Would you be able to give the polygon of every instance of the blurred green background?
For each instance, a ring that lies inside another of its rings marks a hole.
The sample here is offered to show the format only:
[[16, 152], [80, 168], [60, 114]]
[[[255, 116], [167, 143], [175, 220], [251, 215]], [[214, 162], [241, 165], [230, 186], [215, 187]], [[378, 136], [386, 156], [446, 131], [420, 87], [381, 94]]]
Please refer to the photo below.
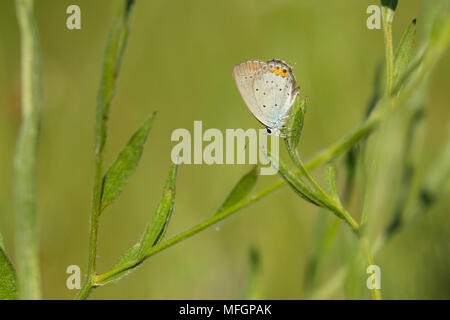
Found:
[[[303, 94], [311, 98], [301, 144], [301, 154], [307, 158], [342, 136], [362, 120], [371, 91], [375, 65], [384, 58], [383, 32], [366, 28], [366, 7], [379, 1], [343, 1], [234, 0], [224, 1], [194, 0], [187, 1], [138, 0], [111, 113], [106, 164], [111, 162], [133, 132], [148, 114], [156, 110], [158, 114], [138, 169], [117, 202], [103, 213], [100, 226], [98, 270], [105, 271], [111, 267], [122, 252], [136, 242], [156, 207], [170, 163], [171, 133], [176, 128], [193, 129], [193, 120], [203, 120], [203, 128], [260, 128], [243, 103], [231, 75], [232, 66], [244, 60], [280, 58], [292, 64]], [[90, 204], [93, 175], [94, 114], [105, 42], [112, 15], [112, 3], [107, 0], [86, 1], [40, 0], [34, 5], [41, 41], [44, 98], [38, 159], [38, 212], [41, 262], [44, 298], [70, 299], [77, 293], [66, 288], [66, 266], [76, 264], [86, 271]], [[94, 291], [91, 297], [99, 299], [222, 299], [243, 298], [250, 247], [255, 246], [261, 254], [261, 297], [272, 299], [296, 299], [304, 297], [305, 267], [313, 246], [314, 230], [318, 209], [300, 199], [286, 186], [275, 193], [219, 224], [151, 258], [128, 277]], [[450, 298], [450, 200], [448, 191], [430, 211], [398, 234], [380, 253], [375, 260], [382, 270], [382, 293], [384, 298]], [[4, 237], [7, 250], [14, 262], [14, 220], [11, 193], [12, 157], [20, 120], [20, 43], [13, 1], [0, 1], [0, 231]], [[247, 165], [183, 165], [179, 171], [176, 205], [167, 235], [184, 230], [210, 216], [236, 182], [251, 167]], [[425, 167], [444, 142], [449, 119], [450, 52], [446, 52], [430, 79], [426, 110], [424, 145], [421, 157]], [[413, 17], [418, 19], [418, 45], [422, 44], [420, 18], [424, 11], [422, 1], [400, 1], [394, 24], [394, 44]], [[81, 7], [82, 29], [70, 31], [66, 27], [66, 7], [74, 3]], [[343, 242], [338, 242], [324, 270], [324, 280], [332, 277], [343, 262], [340, 253]], [[339, 289], [333, 298], [371, 298], [363, 280], [354, 296]], [[257, 190], [278, 180], [277, 176], [264, 176], [258, 181]], [[361, 206], [355, 205], [349, 210], [359, 220]], [[385, 186], [377, 201], [390, 194]], [[345, 234], [349, 231], [341, 226], [339, 232]], [[344, 176], [339, 166], [337, 176]]]

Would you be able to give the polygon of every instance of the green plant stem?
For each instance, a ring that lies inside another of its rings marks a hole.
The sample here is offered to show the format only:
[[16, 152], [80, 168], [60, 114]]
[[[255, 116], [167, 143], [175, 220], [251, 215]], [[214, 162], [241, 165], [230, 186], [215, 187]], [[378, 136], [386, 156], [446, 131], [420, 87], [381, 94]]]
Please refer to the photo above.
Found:
[[[148, 257], [157, 253], [162, 250], [167, 248], [197, 233], [222, 220], [241, 209], [255, 202], [276, 190], [285, 185], [284, 180], [281, 180], [254, 195], [241, 201], [235, 205], [222, 211], [205, 221], [153, 247], [143, 259], [130, 261], [125, 264], [117, 266], [106, 272], [97, 276], [96, 283], [91, 285], [93, 286], [105, 284], [108, 280], [116, 275], [134, 267], [141, 263]], [[304, 165], [305, 170], [311, 170], [320, 165], [330, 160], [343, 151], [336, 146], [350, 147], [354, 144], [348, 144], [348, 141], [353, 141], [355, 143], [364, 136], [358, 130], [354, 130], [354, 135], [348, 135], [343, 139], [322, 152], [317, 156]], [[85, 292], [77, 297], [79, 299], [83, 299], [87, 297], [89, 293], [89, 290], [85, 290]], [[363, 132], [369, 132], [366, 125], [361, 126]], [[354, 137], [359, 137], [358, 139]]]
[[379, 124], [381, 116], [373, 116], [352, 130], [346, 135], [342, 138], [327, 148], [321, 151], [310, 161], [305, 165], [306, 169], [314, 168], [319, 165], [324, 164], [344, 153], [360, 141], [374, 130], [377, 125]]
[[[393, 111], [418, 87], [435, 63], [445, 50], [448, 42], [445, 38], [438, 48], [434, 48], [425, 56], [423, 65], [414, 77], [397, 96], [392, 96], [386, 95], [379, 100], [370, 116], [361, 124], [335, 143], [320, 152], [304, 166], [306, 170], [311, 170], [320, 165], [328, 162], [340, 155], [344, 153], [377, 128], [381, 121], [385, 119]], [[117, 266], [104, 273], [93, 277], [91, 283], [87, 282], [75, 299], [86, 299], [91, 291], [93, 287], [105, 284], [116, 275], [133, 268], [141, 263], [147, 258], [192, 236], [214, 224], [226, 218], [235, 212], [255, 202], [276, 190], [285, 185], [285, 181], [280, 179], [279, 181], [256, 194], [239, 202], [233, 206], [226, 209], [218, 213], [209, 219], [153, 247], [143, 259], [130, 261], [122, 265]], [[338, 273], [342, 279], [345, 275], [345, 271]], [[450, 23], [447, 27], [450, 31]]]
[[120, 265], [104, 273], [97, 276], [97, 284], [101, 285], [109, 281], [108, 279], [117, 274], [127, 270], [141, 263], [149, 257], [171, 246], [196, 234], [214, 224], [228, 217], [239, 210], [244, 208], [262, 198], [278, 187], [278, 184], [275, 184], [252, 196], [251, 196], [228, 208], [219, 212], [210, 218], [203, 222], [183, 232], [178, 234], [155, 246], [147, 252], [147, 253], [141, 260], [134, 260], [122, 265]]
[[34, 17], [32, 0], [16, 0], [16, 6], [21, 38], [21, 64], [22, 72], [21, 76], [22, 98], [22, 122], [17, 142], [14, 160], [13, 193], [16, 210], [16, 258], [19, 299], [41, 299], [40, 273], [39, 269], [38, 242], [36, 220], [36, 155], [41, 97], [41, 79], [39, 49], [37, 27]]
[[[370, 245], [368, 239], [365, 237], [363, 237], [360, 242], [361, 242], [362, 249], [366, 260], [366, 265], [369, 266], [373, 265], [373, 260]], [[375, 300], [381, 300], [381, 294], [379, 290], [375, 286], [372, 290], [372, 293]]]
[[86, 299], [94, 287], [105, 284], [116, 275], [135, 267], [140, 264], [149, 257], [171, 246], [196, 234], [214, 224], [226, 218], [235, 212], [255, 202], [270, 193], [284, 184], [283, 181], [277, 183], [252, 196], [241, 201], [239, 203], [219, 212], [207, 220], [179, 234], [174, 236], [163, 242], [155, 246], [150, 250], [147, 253], [143, 258], [129, 261], [127, 263], [117, 266], [106, 272], [92, 278], [93, 281], [85, 285], [75, 299]]
[[[145, 259], [194, 235], [214, 224], [226, 218], [237, 211], [255, 202], [276, 190], [285, 185], [284, 180], [281, 180], [256, 194], [239, 202], [235, 205], [223, 211], [218, 213], [209, 219], [153, 247], [143, 259], [139, 260], [133, 260], [121, 265], [115, 267], [106, 272], [96, 276], [87, 288], [83, 288], [76, 298], [79, 299], [86, 299], [92, 288], [106, 283], [116, 275], [133, 268], [142, 263]], [[327, 148], [320, 152], [303, 167], [307, 170], [311, 170], [320, 165], [328, 162], [342, 154], [369, 134], [378, 127], [379, 123], [386, 117], [400, 104], [406, 99], [409, 95], [420, 83], [422, 76], [415, 78], [399, 96], [382, 98], [377, 104], [382, 104], [374, 110], [367, 120], [348, 134]], [[430, 69], [423, 67], [420, 73], [424, 73]], [[382, 107], [389, 103], [389, 108]]]
[[[422, 186], [419, 192], [420, 196], [417, 201], [417, 204], [407, 213], [402, 213], [403, 219], [396, 223], [395, 228], [389, 227], [377, 237], [371, 250], [372, 256], [376, 256], [377, 254], [391, 238], [401, 230], [414, 221], [418, 217], [425, 214], [440, 197], [444, 192], [446, 184], [450, 176], [450, 130], [449, 135], [441, 153], [431, 166], [428, 173], [425, 178]], [[341, 283], [343, 282], [348, 271], [348, 266], [342, 266], [332, 279], [327, 281], [323, 286], [317, 289], [311, 297], [313, 299], [326, 299], [330, 296], [339, 288]]]
[[392, 40], [392, 29], [391, 24], [388, 24], [386, 29], [385, 30], [386, 52], [386, 56], [387, 66], [386, 70], [387, 74], [387, 92], [391, 93], [393, 82], [393, 75], [392, 77], [393, 71], [393, 50], [392, 45], [393, 47]]
[[331, 210], [341, 218], [351, 227], [353, 232], [357, 235], [359, 235], [359, 225], [341, 204], [336, 201], [320, 186], [310, 174], [308, 170], [304, 166], [301, 160], [297, 150], [296, 150], [292, 156], [292, 158], [297, 166], [300, 170], [301, 174], [304, 175], [313, 186], [326, 200]]
[[134, 0], [116, 0], [116, 9], [114, 19], [109, 34], [105, 51], [103, 69], [97, 103], [96, 116], [94, 175], [93, 195], [91, 207], [89, 249], [87, 276], [86, 281], [79, 295], [87, 291], [89, 294], [91, 286], [95, 283], [98, 228], [98, 221], [101, 211], [101, 202], [103, 187], [103, 172], [104, 152], [106, 143], [109, 114], [110, 107], [114, 94], [122, 58], [126, 44], [132, 12]]
[[388, 7], [383, 7], [382, 13], [383, 21], [383, 25], [385, 44], [386, 68], [386, 77], [387, 81], [386, 83], [387, 89], [387, 93], [390, 94], [392, 90], [393, 84], [394, 56], [394, 53], [392, 39], [392, 24], [394, 15], [394, 11]]

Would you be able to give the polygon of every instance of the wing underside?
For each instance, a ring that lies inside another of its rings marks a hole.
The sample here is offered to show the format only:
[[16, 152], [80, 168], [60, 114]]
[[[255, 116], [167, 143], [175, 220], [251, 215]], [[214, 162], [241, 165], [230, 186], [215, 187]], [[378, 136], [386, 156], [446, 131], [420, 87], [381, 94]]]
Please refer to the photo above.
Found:
[[254, 78], [256, 73], [265, 62], [260, 60], [247, 60], [235, 66], [232, 73], [238, 89], [244, 101], [251, 112], [256, 119], [264, 125], [267, 126], [268, 124], [263, 121], [264, 117], [257, 103], [254, 92], [253, 84]]

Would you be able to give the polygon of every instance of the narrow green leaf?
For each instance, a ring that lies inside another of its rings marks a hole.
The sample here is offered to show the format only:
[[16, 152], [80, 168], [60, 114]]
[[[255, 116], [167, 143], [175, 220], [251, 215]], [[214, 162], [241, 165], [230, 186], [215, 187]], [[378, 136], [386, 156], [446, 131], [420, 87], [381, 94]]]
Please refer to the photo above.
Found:
[[[92, 289], [92, 284], [95, 277], [95, 271], [97, 251], [98, 218], [102, 210], [118, 196], [128, 178], [126, 175], [131, 174], [134, 169], [127, 173], [119, 168], [116, 168], [115, 176], [111, 173], [110, 177], [103, 175], [103, 167], [104, 153], [107, 139], [108, 125], [110, 114], [110, 109], [115, 92], [120, 69], [128, 38], [134, 10], [134, 0], [114, 0], [114, 15], [105, 47], [100, 84], [97, 96], [97, 101], [95, 121], [95, 141], [94, 178], [92, 199], [90, 237], [87, 276], [85, 282], [75, 299], [86, 299], [89, 295]], [[111, 179], [107, 184], [106, 197], [103, 198], [105, 182], [106, 178]]]
[[[141, 263], [145, 257], [146, 252], [149, 250], [161, 240], [169, 223], [173, 209], [175, 195], [175, 191], [177, 168], [177, 164], [172, 164], [170, 171], [163, 190], [163, 195], [153, 216], [146, 230], [139, 241], [135, 245], [124, 252], [118, 260], [115, 266], [123, 265], [133, 260], [139, 259]], [[136, 268], [136, 265], [132, 268], [116, 274], [102, 283], [102, 285], [119, 279], [126, 275]]]
[[397, 6], [397, 0], [381, 0], [382, 8], [382, 14], [383, 28], [385, 43], [386, 72], [386, 93], [391, 94], [393, 86], [393, 79], [394, 57], [392, 29], [392, 25], [394, 18], [395, 14], [395, 10]]
[[[139, 251], [140, 241], [133, 246], [124, 252], [120, 257], [115, 265], [115, 267], [119, 266], [136, 259], [138, 258], [138, 253]], [[137, 267], [136, 266], [131, 269], [128, 269], [122, 272], [116, 274], [100, 285], [103, 285], [112, 281], [118, 280], [123, 277], [125, 276]]]
[[0, 248], [0, 300], [15, 300], [17, 297], [17, 287], [15, 271], [4, 250], [2, 245]]
[[290, 119], [288, 123], [288, 128], [290, 128], [291, 132], [288, 132], [288, 136], [286, 140], [288, 147], [289, 152], [292, 153], [296, 148], [299, 142], [301, 135], [303, 127], [307, 106], [307, 98], [304, 98], [300, 103], [300, 98], [297, 96], [296, 100], [291, 110], [291, 115]]
[[139, 129], [135, 132], [106, 173], [104, 177], [103, 189], [101, 207], [102, 210], [116, 199], [120, 194], [137, 167], [142, 154], [142, 152], [154, 119], [155, 113], [154, 113], [146, 119]]
[[241, 178], [231, 191], [224, 202], [221, 206], [216, 212], [216, 214], [234, 205], [248, 196], [253, 189], [257, 181], [258, 177], [258, 167], [256, 164], [252, 169], [243, 176]]
[[398, 0], [381, 0], [381, 5], [384, 7], [386, 7], [393, 11], [395, 11], [397, 7], [398, 3]]
[[[305, 200], [323, 208], [327, 208], [348, 224], [356, 234], [358, 231], [358, 224], [342, 206], [331, 199], [324, 191], [318, 192], [313, 191], [302, 181], [300, 177], [290, 170], [287, 167], [282, 161], [272, 156], [268, 155], [272, 165], [278, 164], [278, 173], [299, 196]], [[303, 166], [303, 174], [309, 174]], [[310, 183], [314, 180], [310, 179]]]
[[161, 199], [155, 212], [140, 242], [138, 257], [140, 258], [144, 257], [147, 251], [149, 250], [161, 240], [166, 230], [170, 220], [174, 205], [176, 180], [177, 168], [177, 164], [172, 164], [163, 191], [162, 199]]
[[367, 119], [371, 114], [374, 109], [377, 105], [377, 103], [380, 99], [383, 93], [383, 70], [384, 64], [380, 61], [379, 61], [376, 66], [373, 80], [372, 93], [372, 94], [368, 101], [366, 108], [365, 118]]
[[343, 200], [345, 204], [350, 197], [353, 191], [355, 182], [355, 178], [357, 166], [357, 159], [360, 152], [360, 148], [356, 146], [351, 148], [345, 157], [345, 169], [346, 167], [345, 184], [343, 194]]
[[414, 19], [409, 25], [402, 37], [399, 45], [394, 57], [394, 64], [393, 77], [394, 85], [396, 85], [397, 81], [402, 73], [406, 71], [410, 63], [412, 56], [415, 42], [416, 28], [416, 19]]
[[137, 254], [139, 250], [140, 242], [139, 242], [127, 250], [121, 255], [116, 264], [116, 266], [135, 259], [137, 258]]
[[339, 195], [337, 187], [335, 170], [333, 166], [332, 165], [328, 165], [326, 169], [326, 181], [328, 190], [333, 199], [338, 203], [341, 204]]
[[318, 206], [323, 207], [326, 205], [320, 200], [321, 196], [317, 193], [313, 191], [303, 182], [299, 176], [298, 176], [286, 166], [286, 164], [276, 157], [271, 155], [269, 151], [267, 152], [270, 154], [267, 154], [272, 164], [278, 163], [278, 172], [280, 175], [288, 184], [301, 198]]
[[126, 0], [122, 1], [115, 1], [115, 10], [113, 22], [110, 28], [104, 54], [104, 59], [100, 87], [98, 91], [96, 115], [96, 153], [101, 154], [105, 148], [107, 135], [107, 130], [111, 104], [114, 96], [120, 69], [128, 38], [132, 19], [134, 11], [134, 0]]
[[405, 71], [400, 74], [392, 91], [392, 94], [395, 95], [398, 93], [403, 85], [413, 80], [416, 75], [423, 65], [424, 63], [425, 53], [423, 53], [423, 54], [413, 60], [410, 64]]

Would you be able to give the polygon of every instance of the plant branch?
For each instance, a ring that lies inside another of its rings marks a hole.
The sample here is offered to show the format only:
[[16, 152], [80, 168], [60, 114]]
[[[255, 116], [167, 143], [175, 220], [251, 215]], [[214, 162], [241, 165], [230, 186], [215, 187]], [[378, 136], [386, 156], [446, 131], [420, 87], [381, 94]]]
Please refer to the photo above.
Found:
[[217, 213], [205, 221], [183, 232], [182, 232], [151, 248], [142, 259], [137, 259], [118, 266], [104, 273], [97, 276], [96, 283], [98, 285], [102, 285], [108, 282], [108, 279], [113, 278], [115, 275], [135, 267], [149, 257], [190, 237], [218, 222], [228, 217], [239, 210], [244, 208], [262, 198], [280, 186], [279, 184], [275, 184], [252, 196], [251, 196], [228, 208]]
[[314, 179], [306, 168], [301, 160], [297, 150], [295, 150], [292, 155], [292, 159], [300, 170], [300, 173], [306, 177], [317, 191], [323, 196], [328, 208], [334, 212], [337, 216], [345, 221], [351, 228], [354, 233], [359, 236], [359, 225], [354, 219], [341, 204], [341, 203], [332, 198]]
[[[429, 49], [421, 64], [419, 70], [411, 73], [411, 79], [406, 79], [408, 80], [403, 90], [397, 95], [393, 96], [387, 93], [379, 99], [373, 111], [367, 119], [360, 125], [351, 131], [345, 136], [327, 148], [320, 152], [303, 167], [308, 171], [322, 164], [329, 162], [350, 149], [377, 128], [381, 121], [387, 118], [398, 106], [402, 104], [421, 83], [432, 67], [441, 55], [445, 49], [449, 39], [447, 37], [436, 46]], [[95, 275], [91, 278], [91, 282], [87, 283], [82, 289], [77, 297], [79, 299], [86, 299], [93, 287], [103, 285], [116, 278], [118, 275], [130, 270], [143, 262], [149, 257], [182, 241], [204, 230], [218, 222], [228, 217], [242, 208], [246, 207], [271, 193], [285, 184], [285, 180], [281, 180], [256, 194], [238, 202], [234, 205], [219, 212], [205, 221], [154, 246], [141, 258], [127, 261], [127, 262], [116, 266], [103, 274]], [[339, 273], [343, 279], [346, 271]], [[447, 27], [450, 30], [450, 23]], [[297, 174], [301, 175], [303, 173], [299, 172]], [[445, 35], [450, 34], [448, 31]]]
[[[431, 166], [425, 178], [419, 191], [420, 197], [418, 198], [417, 203], [407, 214], [402, 214], [402, 216], [406, 216], [410, 218], [400, 220], [394, 227], [390, 226], [381, 234], [377, 237], [371, 250], [370, 249], [371, 256], [375, 257], [378, 253], [391, 238], [412, 222], [418, 217], [429, 211], [430, 209], [443, 194], [450, 175], [450, 131], [445, 145], [439, 156]], [[325, 299], [332, 295], [340, 286], [341, 283], [343, 282], [348, 271], [348, 266], [342, 266], [331, 280], [327, 280], [323, 286], [317, 289], [311, 297], [313, 299]]]
[[22, 72], [21, 76], [22, 96], [22, 122], [16, 146], [14, 160], [13, 193], [16, 210], [16, 258], [19, 295], [19, 299], [40, 299], [41, 295], [40, 273], [39, 269], [38, 242], [36, 220], [36, 156], [41, 98], [41, 75], [37, 26], [34, 18], [33, 7], [33, 0], [16, 0], [16, 8], [21, 38], [21, 64]]
[[98, 96], [96, 115], [95, 145], [94, 176], [93, 196], [91, 207], [89, 250], [87, 277], [86, 281], [79, 295], [88, 295], [94, 282], [96, 271], [97, 242], [98, 232], [98, 219], [101, 212], [101, 205], [103, 186], [103, 169], [104, 151], [106, 143], [108, 123], [110, 107], [115, 91], [117, 80], [129, 30], [129, 26], [134, 6], [134, 0], [116, 0], [116, 9], [113, 22], [109, 33], [104, 56], [104, 64]]
[[[379, 124], [386, 117], [400, 104], [406, 99], [409, 95], [420, 83], [423, 76], [415, 78], [401, 94], [395, 97], [383, 97], [377, 104], [385, 105], [389, 103], [390, 108], [376, 107], [374, 111], [368, 119], [341, 139], [327, 148], [320, 152], [303, 167], [307, 170], [312, 170], [318, 166], [328, 162], [340, 155], [356, 144], [373, 131]], [[239, 202], [235, 205], [223, 211], [218, 213], [209, 219], [153, 247], [143, 259], [130, 261], [125, 264], [117, 266], [102, 274], [98, 275], [92, 285], [94, 286], [103, 285], [116, 275], [125, 271], [133, 268], [142, 263], [145, 259], [194, 235], [214, 224], [226, 218], [241, 209], [246, 207], [285, 185], [285, 181], [281, 180], [256, 194]], [[427, 65], [427, 67], [422, 68], [421, 73], [426, 73], [432, 65]]]

